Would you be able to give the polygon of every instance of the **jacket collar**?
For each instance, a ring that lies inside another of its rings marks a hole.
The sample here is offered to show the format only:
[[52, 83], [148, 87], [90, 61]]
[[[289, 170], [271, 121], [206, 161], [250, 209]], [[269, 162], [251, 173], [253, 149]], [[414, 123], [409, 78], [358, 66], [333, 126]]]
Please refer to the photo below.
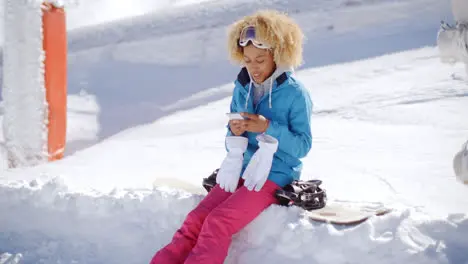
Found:
[[[237, 77], [238, 82], [244, 87], [248, 85], [251, 82], [250, 77], [246, 67], [243, 67], [239, 73]], [[276, 80], [276, 85], [279, 86], [285, 82], [287, 80], [288, 76], [287, 72], [284, 72], [278, 76], [275, 80]]]

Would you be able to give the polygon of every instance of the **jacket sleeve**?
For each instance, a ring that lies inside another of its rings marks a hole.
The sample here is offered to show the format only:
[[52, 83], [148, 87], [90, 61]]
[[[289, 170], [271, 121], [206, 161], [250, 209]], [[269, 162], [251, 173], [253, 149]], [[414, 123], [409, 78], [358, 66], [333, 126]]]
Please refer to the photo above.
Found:
[[302, 158], [306, 156], [310, 150], [312, 145], [311, 116], [313, 104], [309, 94], [305, 89], [304, 91], [299, 92], [293, 101], [291, 107], [289, 114], [289, 125], [285, 124], [280, 124], [277, 122], [271, 120], [268, 128], [265, 133], [266, 134], [276, 138], [279, 142], [278, 149], [288, 154], [297, 158]]

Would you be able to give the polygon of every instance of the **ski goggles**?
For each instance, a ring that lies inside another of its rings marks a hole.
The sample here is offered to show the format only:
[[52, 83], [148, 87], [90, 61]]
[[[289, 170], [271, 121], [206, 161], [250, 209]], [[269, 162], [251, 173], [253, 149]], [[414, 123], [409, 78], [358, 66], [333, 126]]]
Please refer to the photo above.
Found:
[[254, 26], [247, 26], [241, 31], [239, 39], [239, 45], [243, 47], [247, 46], [250, 40], [254, 46], [261, 49], [268, 49], [271, 47], [270, 46], [256, 39], [256, 30]]

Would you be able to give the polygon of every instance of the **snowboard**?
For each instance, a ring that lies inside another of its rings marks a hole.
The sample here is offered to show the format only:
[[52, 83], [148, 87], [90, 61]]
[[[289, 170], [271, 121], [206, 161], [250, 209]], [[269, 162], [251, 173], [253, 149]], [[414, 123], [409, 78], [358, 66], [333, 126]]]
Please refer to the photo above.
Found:
[[175, 177], [158, 177], [152, 182], [152, 186], [153, 188], [164, 189], [168, 189], [186, 192], [192, 194], [198, 195], [202, 195], [206, 194], [206, 191], [200, 186], [195, 185], [183, 180], [179, 179]]
[[[381, 216], [391, 212], [392, 209], [380, 203], [372, 202], [354, 202], [350, 201], [328, 200], [323, 208], [308, 210], [303, 210], [306, 217], [314, 221], [322, 222], [339, 225], [357, 225], [375, 216]], [[192, 194], [199, 194], [204, 195], [209, 190], [205, 190], [201, 187], [198, 187], [184, 181], [165, 177], [167, 178], [157, 178], [153, 183], [153, 188], [166, 188], [182, 190]], [[209, 177], [204, 179], [204, 184], [207, 184], [208, 189], [215, 185], [215, 181], [216, 171]], [[295, 206], [291, 204], [287, 206]]]
[[312, 220], [327, 223], [339, 225], [356, 225], [364, 222], [372, 217], [385, 215], [391, 212], [393, 210], [380, 203], [355, 202], [341, 201], [328, 201], [324, 208], [307, 211], [304, 212], [305, 216]]

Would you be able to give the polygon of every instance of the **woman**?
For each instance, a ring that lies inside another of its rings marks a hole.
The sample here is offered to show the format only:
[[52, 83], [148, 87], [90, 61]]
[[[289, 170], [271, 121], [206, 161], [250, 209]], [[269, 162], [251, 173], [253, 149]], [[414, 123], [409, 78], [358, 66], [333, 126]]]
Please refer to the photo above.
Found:
[[230, 107], [230, 113], [241, 112], [245, 119], [229, 121], [226, 142], [227, 155], [222, 163], [217, 176], [217, 184], [193, 211], [189, 213], [182, 226], [175, 234], [171, 242], [154, 255], [151, 264], [187, 263], [192, 264], [223, 263], [227, 255], [232, 236], [257, 217], [265, 208], [278, 202], [274, 195], [276, 190], [299, 178], [302, 166], [300, 159], [308, 154], [312, 143], [310, 120], [312, 109], [312, 102], [306, 89], [292, 74], [292, 70], [301, 64], [303, 35], [298, 25], [287, 16], [275, 11], [260, 11], [250, 16], [246, 16], [232, 25], [229, 32], [228, 43], [231, 59], [244, 66], [237, 77]]

